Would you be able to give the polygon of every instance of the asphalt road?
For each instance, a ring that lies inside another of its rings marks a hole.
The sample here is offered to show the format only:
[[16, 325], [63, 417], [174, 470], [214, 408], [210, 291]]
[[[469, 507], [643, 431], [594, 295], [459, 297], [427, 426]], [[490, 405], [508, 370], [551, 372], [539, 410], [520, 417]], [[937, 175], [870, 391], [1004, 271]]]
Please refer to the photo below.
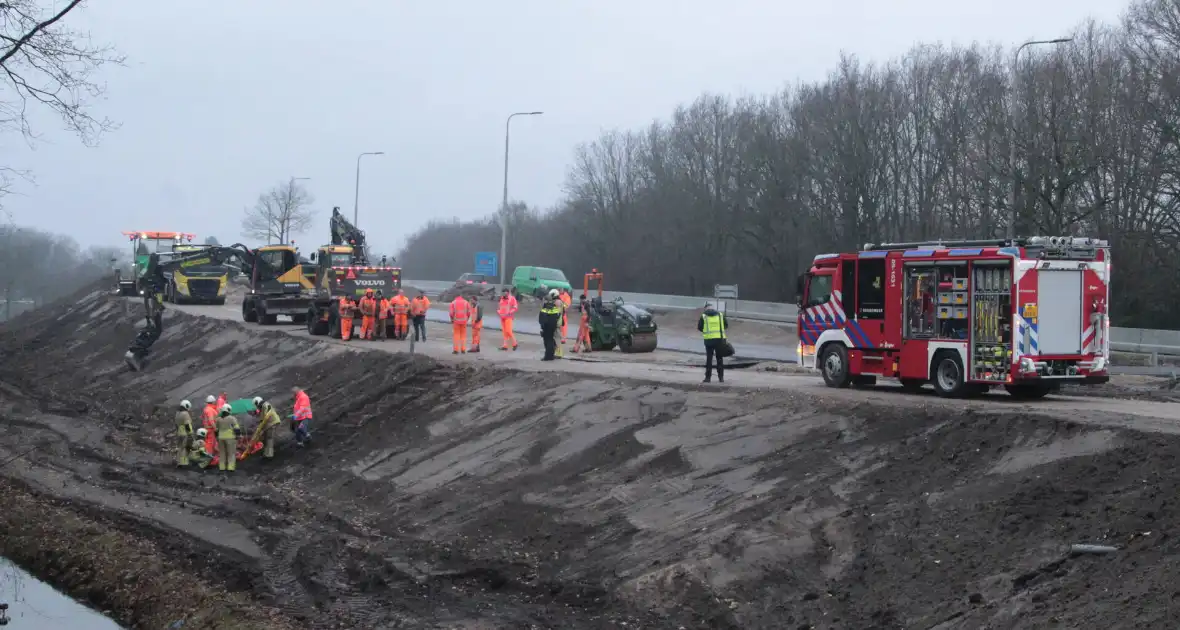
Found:
[[[795, 348], [788, 348], [764, 344], [749, 344], [733, 343], [736, 353], [735, 359], [765, 360], [792, 363], [796, 363]], [[661, 329], [658, 333], [658, 348], [663, 350], [704, 355], [703, 343], [699, 337], [671, 333]], [[518, 318], [514, 321], [514, 331], [523, 334], [540, 335], [539, 323], [531, 318]], [[445, 313], [432, 308], [428, 313], [428, 321], [447, 324], [449, 320]], [[484, 318], [484, 329], [501, 330], [499, 318]]]

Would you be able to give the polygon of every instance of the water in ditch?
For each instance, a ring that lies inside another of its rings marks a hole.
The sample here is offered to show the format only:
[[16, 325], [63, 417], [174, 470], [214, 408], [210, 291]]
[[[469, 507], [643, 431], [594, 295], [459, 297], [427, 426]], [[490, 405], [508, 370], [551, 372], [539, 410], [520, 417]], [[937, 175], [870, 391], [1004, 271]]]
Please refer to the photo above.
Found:
[[6, 615], [7, 623], [6, 628], [37, 630], [123, 630], [121, 626], [108, 618], [65, 595], [23, 570], [7, 559], [0, 558], [0, 604], [7, 604], [7, 611], [0, 611], [0, 615]]

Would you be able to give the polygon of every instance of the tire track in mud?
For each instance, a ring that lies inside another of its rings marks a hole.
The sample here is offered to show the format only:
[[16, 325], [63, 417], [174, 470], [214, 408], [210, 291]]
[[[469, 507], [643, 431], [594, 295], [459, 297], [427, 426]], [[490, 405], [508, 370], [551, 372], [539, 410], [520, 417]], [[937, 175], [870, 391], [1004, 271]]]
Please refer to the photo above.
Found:
[[269, 590], [275, 606], [280, 610], [295, 619], [306, 622], [312, 597], [293, 570], [298, 556], [306, 544], [305, 540], [289, 529], [270, 534], [278, 536], [278, 542], [274, 549], [268, 551], [262, 561], [261, 566], [264, 582]]

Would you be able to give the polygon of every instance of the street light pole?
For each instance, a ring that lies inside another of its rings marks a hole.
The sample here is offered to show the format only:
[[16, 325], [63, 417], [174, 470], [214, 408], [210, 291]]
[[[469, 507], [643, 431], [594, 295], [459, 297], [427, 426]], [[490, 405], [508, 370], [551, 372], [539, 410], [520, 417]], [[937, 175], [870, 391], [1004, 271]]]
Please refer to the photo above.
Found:
[[360, 174], [361, 158], [367, 155], [384, 155], [384, 151], [379, 151], [375, 152], [365, 152], [358, 155], [356, 169], [356, 179], [354, 199], [354, 218], [353, 225], [359, 228], [358, 221], [359, 195]]
[[503, 187], [502, 205], [500, 215], [501, 243], [499, 260], [500, 272], [500, 286], [505, 286], [507, 233], [508, 225], [508, 187], [509, 141], [510, 123], [515, 116], [535, 116], [542, 115], [541, 110], [532, 112], [516, 112], [507, 117], [505, 129], [505, 141]]
[[[291, 210], [290, 206], [293, 202], [295, 181], [310, 180], [310, 177], [298, 177], [292, 176], [289, 181], [289, 185], [287, 193], [287, 201], [285, 205], [287, 206], [284, 210], [288, 216], [279, 218], [284, 227], [288, 220]], [[270, 227], [273, 222], [273, 216], [271, 212], [271, 207], [268, 203], [268, 244], [270, 244], [271, 231]], [[281, 244], [283, 234], [278, 234]]]
[[1009, 218], [1007, 228], [1007, 239], [1014, 239], [1017, 219], [1017, 189], [1019, 185], [1019, 180], [1016, 169], [1017, 157], [1016, 143], [1017, 139], [1016, 124], [1016, 103], [1018, 96], [1018, 83], [1019, 79], [1018, 66], [1019, 55], [1025, 48], [1036, 45], [1056, 45], [1072, 41], [1072, 37], [1047, 40], [1036, 40], [1026, 41], [1018, 47], [1013, 54], [1010, 82], [1012, 93], [1010, 99], [1008, 116], [1010, 141], [1009, 162], [1009, 167], [1012, 178], [1009, 197]]

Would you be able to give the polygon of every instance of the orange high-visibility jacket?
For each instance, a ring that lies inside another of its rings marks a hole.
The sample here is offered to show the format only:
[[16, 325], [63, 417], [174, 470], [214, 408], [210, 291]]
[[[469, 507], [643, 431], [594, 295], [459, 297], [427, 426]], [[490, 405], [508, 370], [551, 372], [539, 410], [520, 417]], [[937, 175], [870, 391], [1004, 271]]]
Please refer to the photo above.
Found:
[[414, 298], [411, 303], [411, 315], [418, 316], [425, 315], [430, 305], [429, 299], [421, 295]]
[[508, 294], [500, 300], [497, 313], [502, 318], [510, 318], [514, 316], [518, 309], [518, 303], [514, 296]]
[[407, 314], [411, 312], [412, 306], [410, 300], [403, 295], [399, 295], [394, 297], [389, 303], [394, 314]]
[[461, 296], [454, 299], [450, 304], [449, 311], [452, 321], [457, 324], [466, 324], [471, 316], [471, 308], [469, 303]]

